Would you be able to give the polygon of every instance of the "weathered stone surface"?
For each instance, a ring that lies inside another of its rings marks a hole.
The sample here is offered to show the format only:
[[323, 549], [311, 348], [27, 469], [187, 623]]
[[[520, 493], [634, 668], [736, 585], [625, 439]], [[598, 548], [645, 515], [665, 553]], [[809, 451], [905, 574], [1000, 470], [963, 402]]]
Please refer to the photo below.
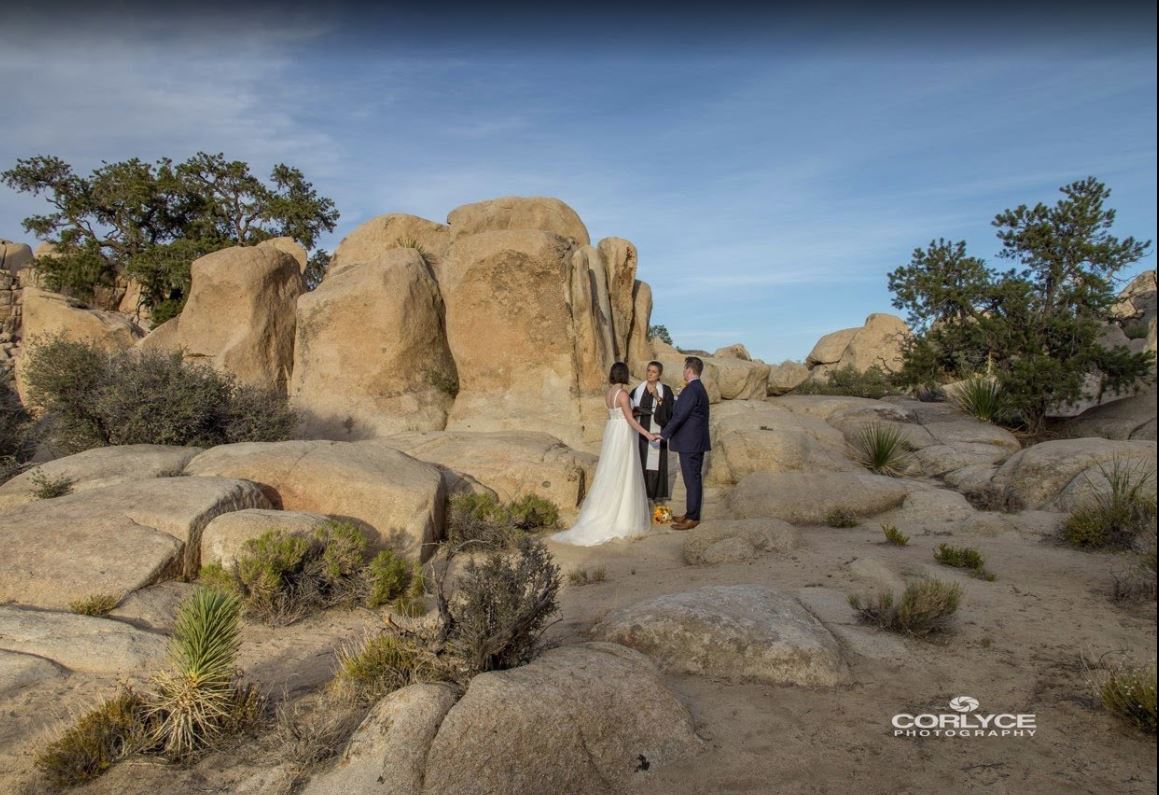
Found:
[[417, 795], [422, 792], [429, 748], [445, 716], [457, 700], [456, 692], [445, 684], [416, 684], [394, 691], [378, 702], [356, 730], [335, 766], [314, 777], [303, 790], [303, 795], [353, 795], [357, 793], [374, 793], [378, 795]]
[[298, 264], [299, 268], [302, 273], [306, 271], [308, 264], [308, 253], [300, 244], [291, 237], [283, 236], [282, 237], [272, 238], [258, 244], [259, 248], [263, 247], [275, 249], [292, 256]]
[[173, 631], [178, 610], [182, 602], [191, 596], [200, 586], [185, 582], [171, 581], [156, 584], [136, 591], [125, 598], [107, 617], [147, 631], [169, 634]]
[[683, 547], [684, 561], [690, 565], [704, 565], [752, 560], [767, 552], [786, 552], [797, 547], [800, 542], [798, 531], [792, 525], [775, 519], [751, 519], [747, 520], [708, 520], [687, 534]]
[[1092, 486], [1098, 487], [1102, 478], [1100, 466], [1110, 469], [1116, 459], [1126, 466], [1132, 466], [1142, 471], [1151, 470], [1151, 489], [1154, 494], [1154, 465], [1156, 458], [1156, 443], [1149, 441], [1116, 441], [1094, 438], [1055, 440], [1041, 443], [1017, 452], [998, 469], [991, 483], [1005, 495], [1006, 504], [1013, 509], [1040, 509], [1070, 511], [1086, 500]]
[[117, 485], [17, 506], [0, 512], [0, 544], [7, 554], [0, 556], [0, 599], [40, 607], [63, 608], [73, 601], [104, 593], [118, 597], [153, 583], [182, 575], [193, 576], [199, 567], [201, 532], [211, 519], [224, 512], [270, 505], [255, 484], [240, 480], [170, 477]]
[[330, 273], [320, 286], [299, 298], [293, 373], [290, 391], [292, 405], [303, 414], [303, 433], [309, 437], [352, 441], [408, 430], [442, 430], [459, 382], [444, 333], [444, 309], [440, 291], [426, 263], [415, 249], [393, 248], [367, 262], [352, 263], [338, 274]]
[[392, 213], [376, 217], [362, 224], [343, 239], [335, 250], [325, 279], [336, 276], [352, 265], [364, 264], [376, 261], [388, 251], [401, 248], [406, 244], [417, 244], [427, 256], [431, 265], [437, 272], [451, 242], [451, 235], [448, 226], [416, 216]]
[[868, 316], [862, 327], [845, 329], [823, 336], [816, 344], [806, 359], [805, 364], [812, 372], [812, 378], [821, 378], [831, 370], [850, 367], [859, 372], [864, 372], [875, 366], [887, 372], [898, 371], [902, 363], [901, 347], [910, 333], [904, 321], [895, 316], [882, 313], [873, 313]]
[[173, 329], [163, 336], [149, 335], [141, 346], [146, 349], [182, 350], [187, 361], [203, 363], [232, 374], [244, 383], [286, 393], [293, 361], [295, 330], [295, 304], [304, 287], [301, 270], [294, 256], [274, 246], [238, 247], [219, 250], [192, 262], [189, 298]]
[[1073, 437], [1098, 437], [1117, 440], [1143, 440], [1156, 441], [1156, 420], [1157, 412], [1156, 389], [1154, 384], [1139, 394], [1089, 409], [1066, 423], [1066, 432]]
[[820, 338], [806, 357], [806, 365], [811, 369], [818, 365], [829, 364], [835, 364], [840, 361], [851, 340], [859, 330], [858, 328], [849, 328], [829, 333]]
[[27, 244], [12, 241], [0, 238], [0, 269], [8, 271], [11, 275], [15, 276], [31, 265], [34, 257], [31, 247]]
[[164, 661], [168, 641], [164, 636], [143, 631], [116, 621], [73, 614], [26, 610], [12, 607], [0, 607], [0, 649], [43, 657], [74, 671], [99, 674], [138, 673], [152, 669]]
[[532, 230], [548, 232], [573, 241], [576, 245], [589, 245], [591, 241], [586, 228], [576, 212], [570, 207], [558, 199], [547, 197], [504, 197], [460, 206], [449, 213], [448, 222], [452, 235], [456, 238], [484, 232], [504, 230]]
[[882, 592], [890, 592], [897, 596], [905, 589], [905, 580], [889, 566], [879, 559], [860, 557], [849, 562], [846, 567], [850, 575], [861, 583], [869, 594], [876, 594]]
[[722, 400], [762, 400], [767, 396], [770, 367], [762, 362], [731, 357], [715, 358], [709, 360], [715, 370], [716, 379]]
[[883, 661], [895, 666], [906, 666], [908, 671], [919, 664], [901, 636], [860, 625], [848, 602], [848, 596], [837, 589], [811, 586], [793, 592], [803, 605], [820, 620], [842, 643], [844, 650], [865, 658]]
[[633, 373], [643, 372], [648, 364], [653, 358], [652, 348], [648, 334], [653, 306], [652, 289], [648, 283], [637, 281], [634, 286], [634, 305], [632, 327], [629, 339], [627, 363]]
[[64, 674], [63, 670], [50, 660], [34, 655], [0, 650], [0, 698], [13, 694], [26, 687], [48, 680], [60, 679]]
[[502, 501], [510, 500], [525, 494], [535, 494], [550, 500], [566, 515], [576, 512], [594, 475], [597, 456], [571, 449], [556, 438], [544, 433], [520, 431], [486, 433], [452, 432], [401, 433], [384, 439], [382, 443], [396, 448], [415, 458], [464, 475], [492, 490]]
[[649, 781], [650, 771], [698, 752], [699, 746], [688, 711], [662, 684], [653, 666], [643, 655], [613, 644], [593, 643], [551, 649], [524, 667], [476, 676], [459, 702], [447, 713], [427, 755], [423, 792], [427, 795], [543, 795], [547, 793], [594, 795], [629, 792]]
[[246, 443], [218, 446], [192, 459], [185, 472], [198, 476], [240, 477], [260, 484], [271, 504], [262, 506], [356, 519], [377, 531], [378, 543], [415, 558], [428, 554], [444, 529], [445, 484], [439, 470], [378, 442], [289, 441], [274, 443]]
[[578, 398], [578, 383], [571, 309], [565, 300], [565, 284], [569, 283], [570, 244], [557, 236], [536, 230], [488, 231], [456, 239], [439, 281], [446, 305], [446, 329], [449, 346], [458, 370], [459, 391], [447, 422], [447, 430], [493, 431], [502, 430], [538, 430], [558, 434], [568, 444], [578, 443], [582, 426]]
[[158, 445], [125, 445], [90, 449], [70, 456], [45, 462], [0, 485], [0, 509], [35, 501], [34, 493], [38, 488], [32, 480], [42, 478], [52, 481], [64, 478], [71, 481], [71, 492], [75, 493], [154, 478], [178, 475], [195, 455], [200, 452], [201, 448]]
[[246, 542], [271, 531], [284, 531], [290, 534], [308, 536], [330, 520], [327, 516], [316, 513], [289, 511], [250, 509], [223, 514], [210, 522], [202, 533], [201, 542], [201, 564], [217, 564], [228, 569], [236, 564], [238, 556]]
[[611, 301], [607, 286], [607, 268], [598, 249], [590, 245], [576, 248], [570, 256], [570, 284], [565, 299], [570, 307], [575, 337], [575, 358], [580, 389], [594, 395], [600, 392], [606, 384], [608, 371], [615, 358], [615, 345], [612, 327]]
[[782, 395], [792, 391], [806, 381], [809, 377], [809, 370], [803, 363], [787, 360], [780, 364], [771, 366], [768, 383], [768, 394], [774, 396]]
[[849, 511], [860, 517], [872, 516], [899, 506], [909, 494], [905, 484], [897, 479], [861, 472], [791, 472], [787, 473], [757, 472], [743, 478], [729, 497], [729, 507], [737, 518], [778, 518], [798, 525], [823, 524], [828, 512], [839, 509]]
[[735, 344], [723, 347], [718, 349], [712, 354], [713, 358], [729, 358], [738, 359], [744, 361], [753, 361], [752, 357], [746, 347], [741, 343], [735, 343]]
[[822, 420], [807, 415], [791, 412], [764, 400], [746, 401], [726, 401], [713, 408], [711, 415], [711, 433], [713, 448], [707, 458], [706, 482], [711, 485], [732, 485], [754, 472], [823, 471], [860, 471], [861, 467], [847, 457], [843, 434]]
[[663, 596], [613, 612], [593, 630], [596, 637], [627, 645], [653, 657], [664, 670], [725, 678], [733, 680], [808, 685], [835, 685], [848, 679], [848, 672], [835, 639], [795, 598], [770, 588], [756, 585], [709, 586], [692, 591]]
[[632, 327], [634, 307], [633, 293], [638, 262], [638, 255], [635, 246], [629, 241], [614, 237], [600, 240], [597, 246], [607, 270], [607, 283], [610, 302], [615, 360], [627, 362], [628, 357], [628, 342]]

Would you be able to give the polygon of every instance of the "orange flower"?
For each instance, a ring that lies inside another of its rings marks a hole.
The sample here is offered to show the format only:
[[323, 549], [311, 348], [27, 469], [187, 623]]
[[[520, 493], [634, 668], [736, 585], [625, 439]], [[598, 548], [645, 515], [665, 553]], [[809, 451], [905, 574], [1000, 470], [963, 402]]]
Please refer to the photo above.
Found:
[[670, 522], [672, 518], [671, 510], [667, 506], [659, 505], [654, 508], [652, 516], [654, 523], [661, 524]]

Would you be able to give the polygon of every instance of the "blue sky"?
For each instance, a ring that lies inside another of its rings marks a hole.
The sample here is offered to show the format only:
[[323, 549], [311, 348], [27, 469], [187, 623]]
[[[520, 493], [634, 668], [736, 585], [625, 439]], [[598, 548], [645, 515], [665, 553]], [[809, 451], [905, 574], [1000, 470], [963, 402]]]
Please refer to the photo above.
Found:
[[[872, 18], [722, 14], [717, 25], [697, 23], [690, 6], [661, 17], [542, 18], [462, 16], [453, 25], [426, 15], [346, 7], [342, 13], [240, 11], [214, 16], [122, 19], [115, 27], [76, 24], [69, 33], [49, 34], [45, 17], [20, 20], [0, 50], [0, 85], [7, 87], [0, 167], [34, 154], [57, 154], [85, 172], [105, 160], [221, 151], [266, 173], [279, 160], [299, 167], [343, 214], [329, 248], [360, 223], [385, 212], [410, 212], [440, 221], [458, 204], [504, 195], [555, 195], [577, 209], [595, 239], [615, 234], [640, 248], [640, 277], [653, 285], [656, 322], [666, 324], [680, 346], [713, 349], [739, 340], [767, 361], [803, 358], [820, 334], [860, 323], [870, 311], [892, 311], [885, 275], [934, 237], [965, 239], [974, 254], [993, 260], [998, 247], [989, 223], [997, 212], [1020, 203], [1055, 202], [1060, 185], [1094, 174], [1112, 187], [1118, 235], [1156, 238], [1156, 59], [1154, 9], [1127, 4], [1094, 17], [1079, 12], [1036, 26], [978, 11], [905, 24], [899, 13]], [[28, 240], [18, 223], [43, 204], [0, 187], [0, 237]], [[1153, 253], [1131, 273], [1155, 266]]]

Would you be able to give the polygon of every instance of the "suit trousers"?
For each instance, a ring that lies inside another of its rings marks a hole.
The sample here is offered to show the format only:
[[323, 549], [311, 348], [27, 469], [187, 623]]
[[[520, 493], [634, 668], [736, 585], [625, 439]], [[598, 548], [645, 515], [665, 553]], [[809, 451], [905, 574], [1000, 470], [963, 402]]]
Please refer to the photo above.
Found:
[[686, 519], [700, 521], [703, 495], [702, 475], [704, 451], [689, 453], [679, 452], [679, 457], [682, 476], [686, 489]]

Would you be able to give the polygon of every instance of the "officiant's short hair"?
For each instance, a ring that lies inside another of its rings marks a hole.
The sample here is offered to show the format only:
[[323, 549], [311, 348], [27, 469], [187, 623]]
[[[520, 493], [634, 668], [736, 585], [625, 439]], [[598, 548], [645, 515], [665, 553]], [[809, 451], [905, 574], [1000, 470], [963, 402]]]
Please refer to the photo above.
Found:
[[628, 384], [630, 379], [630, 375], [628, 367], [624, 362], [616, 362], [611, 368], [609, 376], [609, 384]]
[[702, 375], [703, 369], [703, 362], [699, 357], [691, 356], [686, 358], [685, 363], [685, 367], [692, 370], [697, 376]]
[[653, 367], [657, 368], [658, 372], [662, 374], [664, 370], [663, 364], [658, 361], [650, 361], [647, 366], [649, 368]]

